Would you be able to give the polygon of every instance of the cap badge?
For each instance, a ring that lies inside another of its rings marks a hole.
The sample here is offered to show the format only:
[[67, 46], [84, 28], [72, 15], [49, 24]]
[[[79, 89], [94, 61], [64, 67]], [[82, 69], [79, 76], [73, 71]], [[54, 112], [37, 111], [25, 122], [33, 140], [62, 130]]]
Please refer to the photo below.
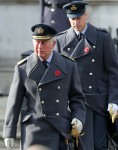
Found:
[[71, 8], [71, 10], [75, 10], [73, 11], [77, 10], [77, 7], [74, 5], [72, 5]]
[[39, 28], [38, 31], [39, 35], [40, 34], [44, 33], [44, 29], [43, 28]]

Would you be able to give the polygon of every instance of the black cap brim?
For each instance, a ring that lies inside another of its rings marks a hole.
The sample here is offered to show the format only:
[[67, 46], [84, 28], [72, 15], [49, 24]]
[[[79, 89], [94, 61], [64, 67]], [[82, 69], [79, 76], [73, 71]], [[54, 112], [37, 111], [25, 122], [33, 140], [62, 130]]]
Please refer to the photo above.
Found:
[[84, 12], [80, 13], [76, 14], [78, 13], [75, 14], [68, 14], [67, 12], [67, 17], [70, 18], [77, 18], [81, 17], [84, 13]]

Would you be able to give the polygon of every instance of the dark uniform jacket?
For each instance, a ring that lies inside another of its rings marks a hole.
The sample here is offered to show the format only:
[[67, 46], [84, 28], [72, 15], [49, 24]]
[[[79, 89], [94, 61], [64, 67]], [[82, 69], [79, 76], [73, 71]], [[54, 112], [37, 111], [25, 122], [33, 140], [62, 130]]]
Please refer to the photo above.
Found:
[[67, 18], [65, 10], [62, 9], [63, 5], [65, 5], [65, 4], [70, 2], [72, 0], [39, 0], [40, 4], [40, 23], [44, 23], [51, 26], [57, 30], [57, 32], [59, 32], [65, 30], [70, 27], [70, 24], [68, 18]]
[[[98, 143], [102, 141], [99, 138], [98, 134], [100, 135], [105, 133], [107, 129], [108, 128], [104, 125], [107, 124], [106, 120], [106, 116], [108, 116], [107, 107], [108, 107], [108, 103], [113, 103], [118, 104], [118, 58], [114, 45], [113, 41], [111, 38], [110, 34], [105, 30], [97, 28], [88, 23], [88, 26], [86, 31], [82, 39], [79, 41], [77, 36], [73, 28], [68, 29], [68, 30], [58, 34], [57, 37], [56, 51], [60, 52], [69, 57], [70, 57], [74, 58], [77, 63], [78, 67], [78, 71], [79, 73], [82, 86], [83, 93], [85, 94], [86, 100], [86, 112], [87, 110], [85, 125], [83, 131], [85, 133], [83, 137], [82, 135], [82, 140], [86, 150], [95, 150], [94, 146], [95, 142], [100, 146]], [[104, 118], [104, 121], [97, 120], [95, 122], [93, 119], [93, 115], [97, 118], [99, 114], [99, 116], [101, 120]], [[97, 126], [98, 127], [96, 129], [96, 138], [94, 138], [95, 128], [94, 130], [93, 124]], [[101, 127], [98, 126], [99, 122], [100, 121]], [[115, 134], [112, 134], [112, 138], [113, 136]]]
[[54, 51], [52, 59], [50, 64], [47, 70], [45, 68], [38, 57], [33, 53], [22, 62], [15, 67], [15, 72], [12, 84], [11, 85], [6, 111], [5, 123], [3, 131], [3, 138], [10, 137], [15, 138], [16, 136], [17, 125], [19, 116], [23, 102], [24, 98], [26, 99], [26, 106], [21, 115], [21, 144], [22, 150], [26, 150], [27, 145], [36, 144], [43, 144], [49, 147], [53, 150], [58, 150], [59, 142], [59, 134], [68, 139], [70, 138], [71, 122], [72, 118], [76, 118], [82, 121], [83, 125], [85, 121], [85, 114], [84, 97], [82, 93], [80, 82], [78, 75], [77, 66], [76, 62], [65, 57], [59, 54]]
[[73, 58], [75, 59], [78, 65], [78, 69], [81, 81], [82, 87], [82, 89], [86, 97], [86, 100], [90, 107], [96, 110], [97, 111], [101, 111], [103, 112], [107, 110], [108, 103], [113, 103], [118, 104], [118, 58], [114, 45], [113, 40], [111, 40], [111, 36], [110, 35], [106, 30], [100, 29], [95, 27], [88, 23], [88, 27], [83, 38], [79, 43], [77, 37], [77, 36], [73, 29], [74, 28], [71, 28], [57, 35], [57, 44], [55, 49], [59, 52], [63, 53], [63, 54]]

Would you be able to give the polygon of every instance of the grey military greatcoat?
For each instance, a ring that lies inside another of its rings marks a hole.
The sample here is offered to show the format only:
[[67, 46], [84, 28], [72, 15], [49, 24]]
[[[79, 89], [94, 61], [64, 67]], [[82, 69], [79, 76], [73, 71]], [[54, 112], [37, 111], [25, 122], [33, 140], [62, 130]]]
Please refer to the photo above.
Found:
[[[16, 138], [17, 125], [19, 116], [23, 102], [24, 98], [26, 99], [26, 106], [23, 110], [21, 114], [21, 149], [26, 150], [27, 145], [38, 144], [43, 144], [49, 147], [53, 150], [58, 150], [59, 144], [59, 134], [65, 138], [70, 139], [71, 123], [72, 118], [78, 118], [84, 125], [85, 119], [85, 114], [84, 97], [81, 90], [81, 87], [78, 75], [76, 62], [73, 61], [59, 54], [54, 51], [53, 53], [53, 57], [49, 66], [47, 70], [45, 68], [38, 57], [33, 53], [27, 58], [22, 62], [15, 67], [15, 72], [12, 84], [10, 89], [10, 93], [8, 98], [8, 102], [6, 110], [5, 121], [3, 132], [3, 138], [9, 137]], [[69, 108], [67, 107], [69, 103]]]
[[65, 5], [65, 4], [70, 2], [72, 0], [39, 0], [40, 4], [40, 23], [44, 23], [51, 26], [57, 30], [57, 32], [59, 32], [69, 28], [70, 26], [70, 24], [68, 18], [67, 18], [65, 10], [63, 10], [63, 5]]
[[[58, 34], [57, 36], [57, 40], [56, 51], [60, 52], [70, 57], [74, 58], [77, 63], [78, 67], [78, 70], [80, 77], [82, 85], [82, 89], [86, 97], [86, 101], [87, 107], [91, 108], [91, 110], [94, 110], [102, 115], [106, 113], [107, 109], [108, 103], [113, 103], [118, 104], [118, 57], [115, 49], [114, 44], [109, 33], [105, 30], [97, 28], [88, 23], [88, 27], [85, 33], [83, 36], [82, 40], [79, 41], [77, 36], [72, 28]], [[89, 129], [88, 137], [85, 142], [86, 144], [91, 142], [89, 140], [94, 139], [94, 137], [92, 137], [92, 132], [91, 130], [92, 126], [91, 114], [87, 113], [87, 117], [88, 121], [87, 126]], [[92, 150], [92, 147], [88, 147], [88, 149], [86, 150]], [[90, 127], [89, 125], [90, 122]]]

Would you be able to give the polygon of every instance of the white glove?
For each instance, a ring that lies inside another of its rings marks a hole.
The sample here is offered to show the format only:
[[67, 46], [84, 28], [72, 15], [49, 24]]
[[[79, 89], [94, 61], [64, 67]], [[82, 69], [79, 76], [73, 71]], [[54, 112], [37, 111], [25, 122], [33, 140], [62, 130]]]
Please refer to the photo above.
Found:
[[82, 122], [79, 120], [75, 118], [74, 118], [71, 123], [72, 124], [72, 128], [76, 128], [77, 129], [80, 134], [83, 128]]
[[112, 112], [110, 113], [115, 114], [116, 114], [118, 110], [118, 105], [113, 103], [109, 103], [108, 105], [108, 109], [109, 113], [111, 109]]
[[14, 138], [5, 138], [4, 141], [5, 145], [8, 150], [12, 150], [12, 149], [14, 146]]
[[112, 123], [114, 123], [116, 118], [117, 118], [118, 112], [118, 105], [117, 105], [113, 103], [109, 103], [108, 106], [108, 110], [112, 120]]

